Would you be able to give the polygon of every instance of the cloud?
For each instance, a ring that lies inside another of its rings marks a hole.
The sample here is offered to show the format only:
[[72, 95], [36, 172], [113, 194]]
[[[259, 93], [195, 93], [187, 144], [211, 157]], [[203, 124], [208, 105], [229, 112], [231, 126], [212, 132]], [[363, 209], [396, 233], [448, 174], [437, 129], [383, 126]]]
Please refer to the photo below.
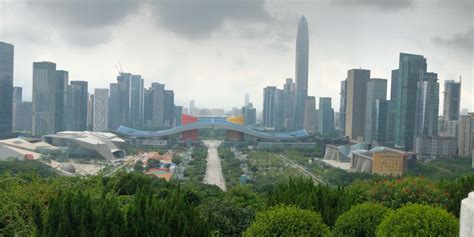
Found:
[[413, 5], [413, 0], [333, 0], [333, 3], [343, 6], [353, 6], [368, 7], [372, 7], [384, 10], [398, 10], [402, 9], [407, 8]]
[[448, 47], [459, 50], [464, 51], [468, 53], [472, 53], [474, 41], [474, 26], [470, 26], [467, 31], [463, 33], [459, 33], [455, 34], [450, 37], [434, 37], [433, 36], [432, 41], [435, 45]]
[[220, 29], [226, 21], [236, 21], [248, 23], [251, 22], [264, 22], [268, 21], [272, 18], [265, 9], [265, 0], [188, 0], [184, 1], [168, 0], [150, 1], [153, 16], [156, 18], [157, 23], [168, 30], [185, 37], [195, 39], [202, 39], [207, 38], [216, 30]]
[[136, 13], [143, 0], [125, 0], [121, 1], [111, 0], [47, 0], [43, 1], [31, 0], [27, 0], [26, 2], [32, 13], [39, 17], [38, 19], [42, 20], [59, 32], [61, 37], [69, 43], [82, 46], [93, 46], [104, 42], [108, 40], [110, 35], [110, 28], [120, 23], [130, 15]]

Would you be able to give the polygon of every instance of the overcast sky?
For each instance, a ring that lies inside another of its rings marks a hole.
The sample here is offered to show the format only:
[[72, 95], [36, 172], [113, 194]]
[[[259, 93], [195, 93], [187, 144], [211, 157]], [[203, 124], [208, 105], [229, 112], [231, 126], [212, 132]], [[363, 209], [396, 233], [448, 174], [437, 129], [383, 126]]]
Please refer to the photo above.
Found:
[[197, 107], [212, 107], [229, 109], [234, 106], [243, 106], [245, 92], [250, 93], [250, 99], [258, 109], [262, 108], [263, 86], [274, 85], [281, 87], [287, 77], [294, 78], [295, 45], [297, 24], [300, 16], [305, 15], [309, 25], [310, 48], [309, 61], [309, 94], [318, 97], [333, 97], [333, 108], [338, 110], [340, 81], [345, 79], [348, 68], [370, 68], [372, 77], [390, 79], [391, 70], [398, 67], [399, 52], [421, 54], [426, 57], [429, 71], [437, 72], [442, 84], [444, 80], [457, 80], [462, 75], [462, 107], [474, 111], [473, 0], [303, 0], [297, 1], [241, 0], [11, 0], [0, 0], [3, 14], [0, 19], [0, 41], [15, 44], [15, 66], [14, 85], [24, 87], [24, 97], [31, 100], [32, 76], [32, 61], [51, 61], [57, 63], [58, 69], [69, 70], [70, 80], [85, 80], [89, 82], [89, 92], [96, 88], [108, 88], [109, 84], [116, 81], [117, 71], [116, 66], [120, 63], [123, 71], [143, 75], [146, 88], [153, 82], [166, 83], [166, 88], [174, 90], [177, 104], [188, 106], [189, 100], [194, 99]]

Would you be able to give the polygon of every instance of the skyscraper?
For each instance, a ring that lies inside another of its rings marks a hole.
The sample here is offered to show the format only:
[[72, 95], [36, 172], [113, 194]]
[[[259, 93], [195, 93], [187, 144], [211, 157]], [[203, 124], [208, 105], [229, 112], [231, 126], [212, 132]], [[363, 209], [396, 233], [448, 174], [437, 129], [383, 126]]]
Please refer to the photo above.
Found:
[[77, 126], [75, 126], [77, 132], [78, 131], [83, 131], [87, 130], [87, 116], [89, 96], [88, 91], [88, 82], [86, 81], [71, 81], [70, 84], [78, 87], [79, 89], [79, 100], [74, 102], [73, 108], [79, 111], [79, 113], [77, 119]]
[[283, 120], [284, 128], [288, 130], [293, 130], [294, 122], [293, 115], [294, 117], [295, 96], [295, 84], [292, 78], [287, 78], [284, 85], [283, 86]]
[[444, 120], [447, 121], [459, 120], [460, 109], [461, 91], [461, 82], [456, 82], [452, 80], [446, 80], [444, 84], [444, 93], [443, 114]]
[[97, 88], [99, 89], [95, 89], [94, 93], [93, 106], [93, 122], [92, 120], [93, 127], [93, 131], [99, 131], [97, 132], [107, 131], [108, 129], [108, 100], [109, 96], [108, 93], [108, 89], [101, 89]]
[[175, 126], [180, 126], [182, 123], [183, 107], [184, 106], [175, 106]]
[[69, 76], [67, 71], [58, 70], [57, 72], [56, 70], [56, 76], [55, 107], [55, 132], [67, 130], [66, 129], [66, 123], [67, 121], [65, 120], [66, 114], [66, 102], [67, 92], [69, 80]]
[[375, 137], [377, 133], [377, 107], [376, 100], [386, 100], [387, 94], [387, 79], [382, 79], [374, 78], [367, 81], [366, 103], [365, 126], [364, 141], [371, 143]]
[[244, 100], [244, 106], [248, 106], [248, 105], [250, 102], [249, 93], [245, 93]]
[[439, 85], [437, 75], [436, 73], [426, 73], [422, 73], [421, 79], [418, 83], [416, 106], [417, 106], [416, 112], [416, 116], [415, 127], [416, 131], [415, 136], [438, 136], [438, 121], [439, 99]]
[[120, 89], [118, 83], [111, 83], [110, 86], [109, 108], [109, 113], [108, 118], [109, 122], [108, 123], [109, 129], [114, 130], [115, 130], [121, 125], [120, 114], [120, 93]]
[[[68, 86], [66, 96], [66, 100], [65, 107], [66, 115], [64, 119], [65, 123], [65, 130], [74, 131], [80, 131], [81, 116], [85, 116], [79, 113], [83, 112], [79, 109], [78, 105], [81, 103], [81, 88], [80, 86], [72, 84]], [[87, 117], [87, 111], [86, 113], [85, 117], [86, 115]]]
[[398, 76], [396, 105], [397, 104], [395, 120], [395, 145], [406, 150], [411, 150], [414, 145], [415, 126], [416, 116], [416, 104], [418, 83], [421, 79], [423, 73], [426, 73], [427, 67], [426, 59], [421, 55], [417, 55], [402, 53], [400, 53]]
[[283, 129], [283, 90], [278, 89], [274, 86], [268, 86], [264, 88], [264, 94], [263, 117], [263, 125], [267, 127], [272, 127], [276, 129]]
[[308, 72], [309, 50], [309, 43], [308, 24], [305, 17], [303, 15], [299, 22], [297, 31], [296, 48], [295, 72], [296, 88], [296, 98], [294, 110], [294, 119], [295, 129], [299, 129], [303, 128], [304, 118], [304, 114], [305, 100], [308, 94]]
[[175, 124], [174, 117], [175, 119], [174, 96], [174, 91], [172, 90], [165, 90], [164, 105], [164, 126], [162, 127], [168, 128], [173, 127]]
[[347, 98], [346, 91], [346, 86], [347, 82], [344, 80], [345, 81], [341, 81], [340, 94], [340, 99], [339, 118], [339, 131], [342, 133], [340, 134], [345, 134], [345, 129], [346, 111], [346, 96]]
[[57, 76], [56, 71], [56, 64], [51, 62], [33, 62], [33, 87], [32, 108], [33, 112], [32, 125], [32, 136], [40, 136], [55, 133], [55, 123], [56, 113], [55, 109], [56, 105], [55, 103], [56, 95], [56, 80]]
[[13, 102], [18, 101], [22, 101], [22, 87], [13, 87]]
[[304, 125], [303, 127], [307, 132], [314, 133], [316, 132], [316, 126], [317, 128], [316, 119], [316, 98], [313, 96], [307, 96], [305, 100], [304, 115]]
[[460, 116], [459, 125], [458, 140], [458, 144], [459, 156], [464, 157], [472, 157], [473, 161], [472, 165], [474, 168], [474, 113], [470, 113], [467, 115], [462, 115]]
[[391, 73], [391, 84], [390, 99], [391, 101], [395, 101], [397, 100], [398, 92], [398, 81], [399, 73], [398, 75], [399, 70], [397, 69], [393, 69]]
[[326, 135], [334, 133], [335, 130], [334, 125], [334, 111], [332, 107], [332, 99], [329, 97], [321, 97], [319, 100], [319, 118], [318, 120], [319, 124], [318, 128], [321, 135]]
[[248, 103], [248, 105], [242, 107], [242, 113], [244, 117], [244, 124], [249, 126], [253, 126], [256, 125], [256, 109], [254, 108], [252, 103]]
[[346, 81], [346, 107], [345, 130], [345, 135], [354, 140], [362, 141], [364, 136], [365, 128], [366, 100], [367, 81], [369, 80], [370, 76], [370, 70], [360, 69], [350, 69], [348, 73]]
[[12, 116], [13, 108], [12, 110], [13, 102], [13, 81], [14, 59], [14, 46], [0, 41], [0, 139], [9, 138], [12, 133]]
[[144, 79], [139, 75], [131, 75], [130, 80], [130, 105], [129, 124], [135, 127], [139, 127], [143, 126], [144, 118]]

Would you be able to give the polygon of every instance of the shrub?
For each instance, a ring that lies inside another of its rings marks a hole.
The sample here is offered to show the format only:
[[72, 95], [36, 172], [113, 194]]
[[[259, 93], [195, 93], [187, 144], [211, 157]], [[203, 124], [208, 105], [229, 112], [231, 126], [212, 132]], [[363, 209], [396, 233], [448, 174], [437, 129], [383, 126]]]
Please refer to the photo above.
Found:
[[244, 236], [328, 236], [329, 231], [327, 226], [323, 223], [319, 213], [308, 210], [301, 209], [291, 206], [277, 206], [263, 212], [257, 213], [256, 219], [249, 228], [245, 231]]
[[459, 226], [458, 221], [453, 215], [438, 207], [434, 207], [426, 205], [412, 204], [413, 205], [408, 205], [397, 210], [384, 218], [378, 227], [376, 232], [376, 236], [434, 236], [458, 236], [458, 230]]
[[367, 203], [365, 204], [361, 204], [354, 206], [348, 211], [339, 216], [335, 224], [333, 232], [333, 236], [367, 236], [365, 237], [375, 236], [375, 232], [377, 227], [386, 215], [390, 214], [391, 210], [385, 207], [380, 204], [375, 204]]

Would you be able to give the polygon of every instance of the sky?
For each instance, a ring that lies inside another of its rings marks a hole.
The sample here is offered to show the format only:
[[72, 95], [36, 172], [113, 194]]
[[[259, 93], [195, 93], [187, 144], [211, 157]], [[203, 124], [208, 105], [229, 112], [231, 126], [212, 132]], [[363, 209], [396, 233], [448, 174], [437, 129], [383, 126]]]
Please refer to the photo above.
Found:
[[462, 76], [462, 96], [461, 107], [474, 111], [474, 1], [467, 0], [223, 0], [0, 0], [0, 40], [15, 45], [14, 85], [23, 87], [25, 100], [31, 100], [32, 78], [32, 63], [36, 61], [51, 61], [57, 64], [58, 69], [69, 71], [70, 80], [85, 80], [89, 82], [89, 90], [92, 94], [94, 88], [108, 88], [110, 83], [116, 82], [118, 70], [142, 75], [146, 88], [153, 82], [166, 83], [166, 88], [174, 90], [176, 103], [187, 107], [190, 100], [196, 100], [196, 107], [221, 108], [227, 109], [244, 105], [244, 94], [249, 92], [251, 101], [260, 111], [263, 101], [263, 87], [271, 85], [281, 87], [287, 77], [294, 78], [296, 29], [301, 15], [307, 17], [309, 28], [309, 95], [320, 97], [332, 97], [334, 109], [338, 112], [340, 81], [345, 79], [349, 68], [363, 68], [371, 70], [371, 77], [390, 79], [391, 70], [398, 68], [399, 53], [403, 52], [423, 55], [427, 58], [428, 70], [439, 74], [441, 92], [444, 80], [458, 80]]

